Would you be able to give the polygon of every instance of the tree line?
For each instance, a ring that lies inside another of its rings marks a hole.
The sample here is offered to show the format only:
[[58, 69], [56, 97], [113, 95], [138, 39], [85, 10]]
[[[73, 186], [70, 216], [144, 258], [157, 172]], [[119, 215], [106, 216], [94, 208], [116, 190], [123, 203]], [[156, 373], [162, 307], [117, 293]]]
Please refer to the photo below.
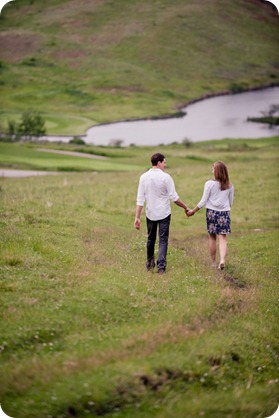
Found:
[[37, 139], [41, 136], [43, 136], [47, 134], [45, 125], [45, 121], [41, 114], [37, 112], [27, 111], [22, 114], [19, 123], [14, 120], [8, 120], [8, 125], [7, 129], [5, 133], [1, 135], [1, 139], [7, 141], [11, 142], [22, 141], [31, 141]]

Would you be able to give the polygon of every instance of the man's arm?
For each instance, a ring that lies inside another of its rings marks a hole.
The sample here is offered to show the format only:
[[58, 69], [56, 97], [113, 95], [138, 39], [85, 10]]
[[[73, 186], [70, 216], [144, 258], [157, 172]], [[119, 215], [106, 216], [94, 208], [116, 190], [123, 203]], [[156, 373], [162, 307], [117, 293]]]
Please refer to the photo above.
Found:
[[144, 206], [137, 205], [136, 208], [136, 213], [135, 217], [134, 226], [136, 229], [140, 229], [141, 225], [141, 223], [140, 218], [143, 207]]
[[186, 214], [189, 209], [188, 206], [183, 203], [183, 202], [180, 198], [174, 202], [177, 206], [184, 208], [185, 212]]
[[174, 182], [171, 176], [169, 175], [168, 174], [167, 181], [167, 187], [169, 192], [169, 196], [170, 200], [174, 202], [177, 206], [182, 207], [185, 211], [186, 214], [189, 209], [188, 206], [180, 199], [176, 191]]

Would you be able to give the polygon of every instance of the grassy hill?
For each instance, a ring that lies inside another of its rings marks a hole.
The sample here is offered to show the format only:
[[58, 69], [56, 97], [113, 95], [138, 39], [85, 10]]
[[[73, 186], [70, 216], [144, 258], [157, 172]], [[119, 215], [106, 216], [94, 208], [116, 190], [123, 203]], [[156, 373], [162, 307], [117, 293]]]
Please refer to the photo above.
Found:
[[[88, 417], [121, 418], [264, 418], [272, 415], [278, 405], [278, 213], [278, 137], [259, 140], [227, 140], [193, 144], [190, 148], [177, 145], [162, 147], [167, 159], [168, 171], [173, 177], [180, 197], [192, 208], [201, 197], [204, 182], [210, 178], [212, 162], [221, 159], [227, 162], [235, 191], [235, 200], [232, 210], [232, 234], [228, 239], [227, 269], [224, 273], [212, 269], [209, 256], [204, 209], [188, 220], [181, 209], [173, 204], [167, 272], [163, 278], [145, 271], [146, 226], [137, 232], [133, 227], [136, 192], [139, 176], [149, 165], [149, 158], [155, 149], [147, 147], [114, 150], [106, 149], [109, 155], [124, 165], [138, 165], [132, 172], [61, 173], [55, 176], [18, 179], [0, 178], [1, 247], [0, 264], [1, 342], [0, 403], [6, 415], [16, 418], [84, 418]], [[21, 154], [23, 163], [34, 152], [33, 159], [39, 164], [38, 153], [33, 146], [21, 145], [21, 152], [14, 151], [15, 159]], [[8, 146], [17, 149], [19, 145], [3, 144], [2, 155], [11, 156]], [[40, 159], [44, 169], [50, 158]]]
[[178, 106], [198, 97], [223, 91], [234, 91], [278, 83], [279, 49], [279, 18], [272, 8], [256, 0], [120, 0], [82, 1], [78, 0], [16, 0], [5, 5], [0, 17], [0, 78], [1, 98], [0, 121], [3, 131], [9, 118], [16, 119], [25, 109], [40, 110], [47, 120], [48, 134], [81, 134], [90, 126], [95, 123], [131, 118], [170, 114], [176, 111]]

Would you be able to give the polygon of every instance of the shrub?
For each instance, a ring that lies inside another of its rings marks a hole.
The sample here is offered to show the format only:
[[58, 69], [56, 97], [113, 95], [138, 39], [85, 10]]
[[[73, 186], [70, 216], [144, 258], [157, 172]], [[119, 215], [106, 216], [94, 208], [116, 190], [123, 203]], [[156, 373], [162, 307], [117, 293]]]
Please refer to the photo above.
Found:
[[190, 148], [192, 144], [192, 142], [189, 138], [185, 138], [182, 140], [182, 144], [187, 148]]
[[85, 141], [82, 139], [78, 137], [72, 137], [74, 138], [70, 140], [69, 143], [71, 144], [82, 145], [86, 145]]
[[112, 139], [109, 144], [110, 146], [117, 147], [121, 147], [121, 146], [124, 141], [120, 139]]

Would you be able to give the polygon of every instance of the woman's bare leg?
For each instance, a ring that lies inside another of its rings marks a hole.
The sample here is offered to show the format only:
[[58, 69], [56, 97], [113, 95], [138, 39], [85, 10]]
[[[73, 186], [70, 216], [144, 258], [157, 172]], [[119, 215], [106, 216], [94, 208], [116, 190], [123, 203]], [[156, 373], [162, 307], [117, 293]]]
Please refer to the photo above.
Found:
[[210, 254], [213, 266], [216, 262], [216, 234], [209, 234], [209, 246]]
[[218, 236], [219, 240], [219, 244], [220, 262], [220, 266], [223, 266], [223, 269], [225, 265], [225, 261], [227, 249], [227, 239], [226, 241], [227, 236], [225, 235], [221, 235], [221, 234]]

